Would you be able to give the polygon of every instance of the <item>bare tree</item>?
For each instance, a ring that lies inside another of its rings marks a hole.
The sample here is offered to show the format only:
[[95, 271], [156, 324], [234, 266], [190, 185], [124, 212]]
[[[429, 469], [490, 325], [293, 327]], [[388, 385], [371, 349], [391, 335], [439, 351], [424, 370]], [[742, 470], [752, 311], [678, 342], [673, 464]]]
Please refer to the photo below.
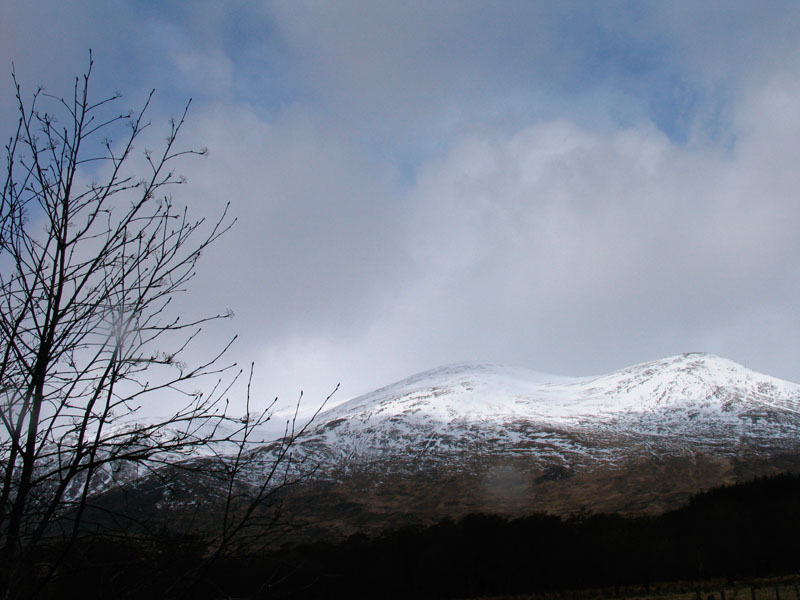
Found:
[[[111, 484], [121, 471], [158, 472], [162, 465], [175, 463], [204, 447], [218, 454], [219, 473], [230, 482], [227, 506], [230, 512], [253, 429], [270, 417], [267, 410], [237, 421], [226, 414], [228, 390], [237, 376], [236, 366], [220, 364], [230, 341], [201, 365], [189, 366], [183, 360], [204, 323], [231, 316], [227, 312], [186, 321], [179, 316], [171, 303], [193, 277], [200, 254], [233, 224], [225, 209], [216, 221], [193, 220], [173, 202], [169, 189], [185, 181], [172, 170], [177, 159], [206, 152], [178, 148], [178, 136], [187, 113], [170, 123], [165, 142], [158, 151], [134, 152], [149, 124], [145, 118], [152, 92], [141, 110], [131, 113], [114, 112], [119, 94], [93, 102], [89, 89], [92, 67], [91, 53], [87, 73], [76, 79], [72, 98], [53, 97], [40, 88], [25, 102], [16, 75], [12, 74], [20, 120], [6, 148], [6, 176], [0, 199], [0, 473], [0, 594], [9, 598], [35, 546], [56, 532], [68, 543], [78, 538], [89, 498]], [[250, 495], [235, 517], [226, 511], [222, 544], [243, 527], [240, 520], [270, 493], [266, 484]], [[139, 418], [140, 409], [147, 401], [170, 409], [165, 419]], [[291, 430], [275, 456], [284, 463], [298, 431]], [[213, 444], [232, 441], [239, 446], [232, 459]]]

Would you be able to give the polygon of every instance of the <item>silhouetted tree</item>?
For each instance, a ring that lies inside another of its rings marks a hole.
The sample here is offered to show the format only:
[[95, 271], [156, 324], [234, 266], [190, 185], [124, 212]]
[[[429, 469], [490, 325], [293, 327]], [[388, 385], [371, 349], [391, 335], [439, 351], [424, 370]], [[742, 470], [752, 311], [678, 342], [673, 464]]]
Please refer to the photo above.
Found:
[[[234, 224], [225, 208], [215, 221], [193, 220], [173, 202], [169, 189], [186, 181], [173, 170], [177, 159], [206, 153], [177, 146], [189, 104], [179, 119], [171, 121], [161, 149], [135, 152], [135, 144], [142, 141], [151, 94], [140, 110], [128, 114], [114, 111], [119, 94], [94, 101], [90, 93], [92, 58], [85, 75], [76, 78], [72, 98], [49, 95], [40, 87], [27, 102], [12, 70], [20, 120], [5, 149], [6, 175], [0, 198], [0, 486], [0, 597], [22, 593], [23, 577], [31, 572], [36, 545], [56, 537], [63, 549], [78, 540], [91, 499], [121, 478], [162, 472], [165, 465], [178, 463], [202, 447], [208, 450], [201, 469], [227, 492], [210, 556], [217, 556], [244, 527], [258, 505], [287, 480], [289, 450], [300, 431], [291, 424], [271, 453], [261, 481], [244, 483], [240, 476], [253, 455], [250, 450], [253, 432], [269, 418], [269, 408], [251, 413], [239, 420], [227, 415], [227, 394], [238, 375], [235, 365], [220, 365], [232, 338], [203, 363], [190, 366], [183, 359], [204, 323], [230, 317], [228, 312], [185, 320], [173, 306], [174, 297], [186, 290], [201, 254]], [[138, 410], [148, 402], [167, 414], [165, 418], [140, 417]], [[59, 565], [56, 559], [47, 566], [51, 573]]]

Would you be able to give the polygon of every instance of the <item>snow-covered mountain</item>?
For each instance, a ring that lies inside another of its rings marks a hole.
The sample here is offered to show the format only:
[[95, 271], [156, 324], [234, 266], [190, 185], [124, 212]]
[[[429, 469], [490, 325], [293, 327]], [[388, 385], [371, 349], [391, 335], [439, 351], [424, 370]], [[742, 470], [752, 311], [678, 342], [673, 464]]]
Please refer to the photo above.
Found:
[[497, 512], [514, 516], [539, 511], [570, 515], [584, 510], [633, 513], [658, 512], [678, 506], [695, 493], [711, 487], [783, 471], [800, 472], [800, 385], [757, 373], [729, 360], [709, 354], [690, 353], [634, 366], [603, 376], [574, 378], [545, 375], [531, 370], [482, 364], [461, 364], [427, 371], [349, 401], [320, 414], [308, 434], [294, 446], [294, 454], [319, 467], [311, 479], [293, 490], [286, 513], [326, 534], [372, 530], [461, 516], [470, 512]]
[[[313, 474], [280, 491], [284, 513], [309, 537], [378, 530], [413, 523], [429, 523], [474, 512], [493, 512], [516, 516], [538, 511], [570, 515], [584, 510], [628, 513], [657, 512], [676, 507], [701, 490], [782, 471], [800, 472], [800, 385], [775, 379], [714, 355], [693, 353], [637, 365], [603, 376], [572, 378], [546, 375], [525, 369], [482, 364], [460, 364], [424, 372], [354, 399], [321, 413], [305, 434], [291, 445], [291, 460], [283, 461], [290, 479], [313, 470]], [[207, 505], [213, 514], [214, 482], [193, 480], [190, 471], [183, 470], [177, 484], [152, 487], [151, 500], [161, 506]], [[285, 446], [275, 443], [257, 447], [249, 457], [243, 479], [258, 488], [275, 466], [275, 455]], [[273, 482], [287, 481], [279, 468]], [[197, 464], [211, 459], [197, 456]]]
[[534, 371], [490, 365], [458, 364], [425, 372], [349, 401], [318, 416], [318, 424], [302, 442], [303, 451], [315, 454], [325, 463], [389, 460], [397, 464], [436, 461], [457, 461], [479, 452], [495, 455], [526, 455], [564, 466], [590, 465], [599, 460], [613, 464], [637, 451], [677, 454], [705, 449], [728, 456], [743, 452], [774, 452], [797, 447], [800, 440], [800, 385], [759, 374], [729, 360], [708, 354], [691, 353], [642, 364], [598, 377], [569, 378], [546, 375]]

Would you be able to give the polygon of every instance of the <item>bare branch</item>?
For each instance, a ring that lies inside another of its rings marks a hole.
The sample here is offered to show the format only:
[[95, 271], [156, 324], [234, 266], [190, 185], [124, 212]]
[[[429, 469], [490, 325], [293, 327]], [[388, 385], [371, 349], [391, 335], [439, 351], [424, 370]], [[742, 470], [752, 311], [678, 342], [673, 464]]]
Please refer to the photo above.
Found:
[[[75, 79], [71, 97], [63, 98], [37, 89], [26, 103], [14, 70], [12, 76], [19, 116], [15, 132], [5, 146], [5, 178], [0, 196], [0, 455], [2, 459], [0, 502], [0, 595], [10, 598], [38, 544], [55, 536], [68, 547], [86, 532], [88, 513], [101, 504], [99, 494], [115, 485], [122, 472], [134, 472], [139, 479], [171, 485], [176, 473], [189, 472], [224, 483], [219, 534], [210, 542], [212, 558], [227, 550], [277, 488], [290, 483], [291, 447], [307, 426], [296, 428], [297, 412], [277, 446], [271, 467], [259, 483], [243, 482], [243, 471], [262, 457], [254, 449], [259, 428], [270, 419], [273, 403], [252, 414], [249, 372], [245, 418], [228, 416], [228, 396], [241, 371], [223, 360], [235, 337], [198, 365], [185, 364], [185, 357], [206, 323], [232, 317], [230, 311], [182, 320], [172, 302], [188, 289], [201, 254], [234, 225], [227, 203], [216, 220], [193, 219], [173, 202], [168, 189], [185, 181], [175, 170], [176, 162], [208, 151], [180, 148], [177, 141], [192, 102], [187, 103], [179, 118], [170, 122], [163, 147], [143, 152], [146, 175], [133, 173], [135, 144], [150, 125], [146, 115], [153, 97], [152, 91], [139, 111], [129, 112], [115, 109], [119, 94], [95, 100], [90, 93], [92, 54], [85, 74]], [[172, 407], [163, 418], [142, 417], [140, 409], [150, 401]], [[84, 187], [90, 168], [100, 180]], [[51, 574], [60, 565], [57, 559], [50, 566]], [[208, 381], [209, 390], [197, 391]]]

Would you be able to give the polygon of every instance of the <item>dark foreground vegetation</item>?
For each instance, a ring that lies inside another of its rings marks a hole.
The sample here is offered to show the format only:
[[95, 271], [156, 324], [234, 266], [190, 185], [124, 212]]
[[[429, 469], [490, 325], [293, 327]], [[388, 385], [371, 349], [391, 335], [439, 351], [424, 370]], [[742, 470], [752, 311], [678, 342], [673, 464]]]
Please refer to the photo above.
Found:
[[[605, 587], [617, 591], [633, 584], [647, 591], [654, 582], [706, 580], [716, 578], [731, 582], [748, 578], [800, 572], [800, 475], [782, 475], [722, 488], [696, 496], [686, 507], [657, 517], [628, 518], [615, 515], [585, 515], [568, 519], [539, 514], [512, 520], [497, 516], [474, 515], [424, 528], [409, 528], [387, 532], [373, 539], [358, 535], [337, 543], [322, 542], [224, 557], [209, 564], [204, 558], [205, 548], [201, 539], [164, 533], [145, 543], [107, 537], [87, 540], [77, 546], [41, 595], [47, 598], [232, 598], [457, 598], [545, 592], [556, 590]], [[48, 551], [44, 547], [38, 556], [39, 565], [47, 561]], [[31, 586], [36, 582], [36, 565], [30, 565]]]

